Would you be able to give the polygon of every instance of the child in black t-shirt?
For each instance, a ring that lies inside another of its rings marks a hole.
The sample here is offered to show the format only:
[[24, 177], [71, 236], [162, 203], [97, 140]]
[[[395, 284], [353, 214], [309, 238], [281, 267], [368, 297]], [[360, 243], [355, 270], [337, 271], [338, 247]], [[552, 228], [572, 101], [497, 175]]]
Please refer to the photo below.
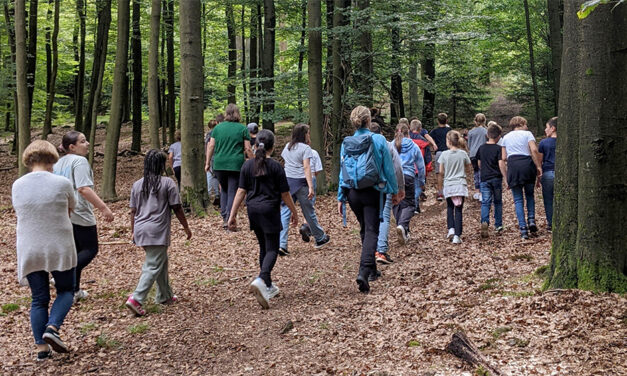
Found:
[[279, 293], [279, 288], [271, 281], [271, 272], [277, 259], [279, 246], [279, 236], [281, 229], [280, 204], [282, 199], [292, 213], [292, 226], [296, 227], [298, 223], [298, 216], [289, 189], [284, 169], [279, 163], [271, 158], [274, 142], [274, 134], [268, 130], [261, 130], [257, 135], [255, 157], [246, 161], [242, 166], [240, 174], [239, 185], [230, 213], [228, 228], [234, 232], [237, 228], [236, 218], [238, 209], [245, 197], [250, 225], [250, 229], [254, 232], [258, 240], [260, 248], [259, 262], [260, 266], [260, 275], [250, 284], [250, 290], [264, 309], [269, 309], [269, 300]]
[[502, 182], [505, 172], [505, 163], [502, 159], [502, 155], [501, 146], [497, 144], [501, 136], [502, 128], [495, 122], [492, 121], [488, 123], [487, 137], [488, 135], [488, 142], [480, 146], [477, 152], [476, 157], [478, 161], [480, 172], [480, 190], [482, 198], [481, 211], [481, 237], [485, 238], [488, 237], [489, 218], [492, 201], [494, 202], [494, 223], [496, 231], [499, 233], [503, 230], [502, 221]]

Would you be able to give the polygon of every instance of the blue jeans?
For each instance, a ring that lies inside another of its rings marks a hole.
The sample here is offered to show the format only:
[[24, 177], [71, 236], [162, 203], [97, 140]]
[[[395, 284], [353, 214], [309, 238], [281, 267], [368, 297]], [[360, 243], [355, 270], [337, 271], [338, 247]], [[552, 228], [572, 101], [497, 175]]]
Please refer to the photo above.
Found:
[[[317, 218], [313, 204], [313, 201], [308, 199], [308, 187], [304, 186], [299, 189], [292, 197], [295, 203], [299, 202], [305, 219], [309, 226], [312, 235], [316, 241], [322, 240], [325, 234], [324, 231], [319, 224]], [[280, 248], [287, 249], [288, 237], [288, 231], [291, 218], [291, 211], [286, 205], [282, 204], [281, 209], [281, 215], [282, 229], [280, 235]]]
[[494, 202], [494, 222], [495, 228], [502, 227], [502, 178], [494, 178], [480, 183], [480, 191], [482, 196], [481, 211], [481, 223], [490, 223], [489, 218], [492, 202]]
[[215, 177], [213, 173], [207, 171], [206, 176], [207, 178], [208, 194], [211, 195], [213, 191], [214, 197], [219, 197], [220, 192], [219, 187], [219, 183], [216, 177]]
[[377, 252], [385, 253], [389, 250], [388, 238], [392, 205], [392, 195], [387, 194], [382, 214], [383, 221], [380, 222], [379, 227], [379, 231], [377, 243]]
[[555, 171], [544, 171], [541, 178], [542, 192], [544, 205], [547, 219], [547, 223], [549, 227], [552, 227], [553, 209], [554, 185]]
[[32, 272], [26, 276], [31, 290], [32, 299], [30, 317], [32, 331], [36, 344], [45, 344], [42, 337], [47, 326], [53, 326], [59, 329], [63, 322], [73, 303], [75, 279], [75, 268], [64, 271], [51, 271], [55, 281], [57, 296], [49, 312], [50, 293], [49, 280], [49, 273], [45, 271]]
[[[527, 220], [535, 219], [534, 183], [527, 183], [529, 184], [520, 185], [515, 187], [511, 187], [512, 192], [515, 205], [516, 214], [520, 229], [527, 228], [527, 223], [525, 219], [524, 202], [526, 199], [527, 209]], [[523, 198], [523, 190], [524, 192], [524, 200]]]

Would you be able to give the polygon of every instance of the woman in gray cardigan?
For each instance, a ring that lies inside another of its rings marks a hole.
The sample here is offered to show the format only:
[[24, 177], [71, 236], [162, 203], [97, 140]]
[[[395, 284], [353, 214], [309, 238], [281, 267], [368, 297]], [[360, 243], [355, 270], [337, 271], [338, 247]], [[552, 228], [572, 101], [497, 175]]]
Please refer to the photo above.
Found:
[[[38, 351], [37, 360], [43, 360], [51, 356], [50, 347], [57, 352], [69, 352], [68, 348], [61, 339], [58, 332], [73, 302], [77, 259], [69, 213], [76, 204], [72, 185], [68, 179], [53, 174], [53, 165], [60, 158], [52, 143], [37, 139], [26, 148], [22, 157], [23, 162], [32, 171], [15, 181], [12, 187], [12, 201], [17, 217], [17, 271], [20, 284], [30, 286], [32, 297], [30, 317], [32, 329]], [[54, 277], [57, 296], [49, 313], [48, 309], [50, 300], [49, 273]]]

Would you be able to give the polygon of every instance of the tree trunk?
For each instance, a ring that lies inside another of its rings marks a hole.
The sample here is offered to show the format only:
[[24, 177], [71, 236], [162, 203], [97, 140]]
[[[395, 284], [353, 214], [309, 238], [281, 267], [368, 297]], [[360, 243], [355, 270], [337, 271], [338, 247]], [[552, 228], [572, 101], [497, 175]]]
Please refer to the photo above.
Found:
[[245, 6], [246, 5], [242, 4], [241, 15], [241, 42], [242, 46], [241, 55], [241, 73], [243, 94], [244, 110], [246, 118], [246, 122], [248, 123], [250, 119], [249, 109], [249, 105], [247, 89], [246, 78], [246, 61], [247, 63], [246, 54], [246, 48], [245, 25]]
[[29, 105], [28, 109], [30, 118], [32, 111], [33, 94], [35, 86], [36, 67], [37, 49], [37, 36], [38, 4], [38, 0], [30, 0], [28, 16], [28, 35], [27, 64], [27, 79], [28, 85]]
[[141, 15], [141, 0], [133, 0], [132, 31], [131, 47], [132, 51], [132, 68], [133, 72], [132, 93], [132, 114], [133, 122], [131, 151], [139, 153], [141, 149], [142, 107], [142, 60], [141, 37], [140, 27]]
[[16, 0], [15, 5], [15, 30], [16, 52], [16, 79], [17, 93], [18, 115], [18, 157], [19, 175], [21, 176], [28, 172], [27, 168], [22, 162], [22, 154], [30, 142], [30, 124], [29, 99], [27, 77], [27, 57], [26, 34], [26, 21], [25, 0]]
[[333, 184], [337, 184], [339, 177], [339, 158], [341, 142], [341, 138], [344, 120], [343, 107], [343, 100], [344, 86], [343, 82], [344, 72], [341, 55], [342, 47], [342, 37], [339, 33], [340, 28], [345, 25], [344, 8], [344, 0], [334, 0], [333, 27], [332, 55], [333, 73], [332, 98], [331, 130], [333, 137], [333, 152], [331, 166], [331, 175], [330, 179]]
[[226, 12], [227, 35], [228, 41], [228, 66], [227, 89], [227, 102], [236, 104], [236, 88], [235, 83], [236, 79], [237, 59], [236, 37], [235, 30], [235, 24], [233, 10], [233, 4], [228, 0], [225, 6]]
[[[318, 152], [324, 165], [325, 155], [326, 157], [323, 109], [322, 74], [322, 44], [321, 21], [321, 0], [308, 0], [306, 11], [308, 15], [308, 76], [309, 120], [311, 136], [311, 146]], [[317, 190], [319, 194], [326, 193], [327, 187], [324, 169], [318, 176], [317, 181]]]
[[[422, 66], [424, 77], [423, 105], [422, 112], [423, 124], [426, 130], [434, 127], [435, 90], [435, 45], [432, 41], [425, 44], [424, 53], [424, 60]], [[429, 30], [433, 33], [435, 33], [434, 29]]]
[[206, 176], [204, 169], [204, 154], [203, 93], [203, 64], [202, 60], [200, 10], [201, 6], [199, 0], [188, 0], [180, 2], [180, 43], [181, 67], [180, 71], [181, 129], [182, 157], [181, 186], [182, 200], [192, 208], [192, 213], [202, 215], [208, 203]]
[[585, 19], [579, 21], [576, 14], [584, 0], [565, 1], [563, 60], [559, 110], [560, 133], [557, 141], [556, 160], [555, 203], [551, 260], [547, 288], [574, 288], [621, 293], [627, 292], [627, 255], [625, 248], [627, 237], [624, 226], [627, 221], [627, 171], [624, 167], [624, 156], [627, 152], [627, 142], [624, 135], [627, 130], [627, 56], [624, 52], [627, 32], [627, 6], [610, 4], [600, 5]]
[[357, 0], [357, 9], [364, 14], [356, 20], [359, 34], [359, 51], [357, 55], [355, 82], [356, 89], [360, 96], [360, 102], [368, 107], [372, 107], [373, 103], [373, 47], [370, 20], [370, 0]]
[[555, 112], [556, 114], [558, 110], [559, 96], [559, 92], [561, 69], [562, 41], [562, 24], [563, 0], [547, 0], [549, 24], [549, 43], [551, 50], [551, 66], [550, 75], [553, 82]]
[[58, 44], [59, 22], [59, 16], [60, 0], [51, 0], [54, 4], [54, 14], [53, 29], [51, 37], [52, 59], [51, 69], [49, 77], [47, 81], [47, 93], [48, 91], [46, 106], [46, 111], [42, 134], [42, 139], [47, 139], [48, 134], [52, 133], [52, 113], [55, 95], [55, 90], [58, 67]]
[[170, 144], [175, 143], [176, 112], [176, 108], [175, 104], [176, 100], [175, 93], [175, 82], [174, 59], [174, 0], [166, 0], [167, 10], [165, 14], [166, 40], [167, 48], [167, 102], [167, 113], [168, 139]]
[[[7, 0], [4, 4], [4, 9], [5, 23], [7, 30], [7, 36], [11, 54], [11, 74], [14, 84], [9, 80], [9, 88], [13, 93], [13, 111], [15, 115], [13, 128], [14, 134], [14, 142], [12, 144], [11, 153], [16, 153], [17, 151], [18, 138], [19, 120], [19, 107], [17, 91], [15, 85], [17, 85], [16, 70], [16, 51], [15, 28], [13, 20], [15, 19], [15, 3], [13, 3], [13, 7], [9, 8], [9, 3]], [[10, 113], [9, 118], [6, 122], [10, 122]], [[18, 153], [18, 161], [21, 157]]]
[[160, 108], [159, 83], [159, 48], [161, 0], [152, 0], [151, 5], [150, 28], [150, 42], [148, 58], [148, 98], [149, 116], [150, 142], [151, 148], [158, 149], [161, 147], [159, 137], [159, 128], [161, 124], [159, 108]]
[[419, 117], [421, 116], [419, 104], [418, 66], [418, 62], [416, 58], [410, 58], [408, 73], [409, 107], [409, 117]]
[[534, 100], [536, 119], [536, 134], [542, 134], [544, 123], [543, 125], [540, 112], [539, 95], [535, 69], [535, 65], [533, 47], [533, 41], [531, 32], [531, 28], [529, 14], [528, 0], [523, 0], [525, 15], [527, 38], [529, 50], [529, 54], [530, 70], [534, 95]]
[[274, 94], [274, 64], [275, 42], [275, 27], [276, 25], [274, 0], [264, 0], [264, 17], [263, 50], [262, 54], [263, 60], [262, 72], [264, 80], [262, 83], [263, 95], [263, 129], [267, 129], [274, 132], [274, 121], [273, 121], [275, 101]]
[[77, 0], [76, 3], [77, 14], [79, 19], [79, 40], [78, 38], [79, 53], [77, 63], [77, 70], [75, 82], [76, 83], [74, 95], [75, 97], [74, 103], [75, 117], [74, 124], [77, 131], [84, 131], [83, 122], [84, 93], [85, 77], [85, 50], [86, 28], [86, 13], [85, 8], [86, 6], [84, 0]]
[[258, 18], [257, 7], [253, 4], [251, 7], [250, 41], [249, 66], [249, 87], [250, 109], [250, 115], [249, 120], [252, 122], [259, 123], [260, 102], [258, 96], [258, 61], [259, 57], [258, 50], [258, 38], [260, 38], [260, 34], [258, 34]]
[[[100, 91], [102, 84], [102, 80], [107, 53], [108, 41], [108, 36], [111, 20], [111, 0], [97, 0], [96, 5], [98, 17], [97, 35], [94, 48], [91, 80], [89, 93], [83, 125], [83, 133], [91, 139], [92, 128], [95, 127], [100, 95]], [[93, 148], [93, 142], [90, 142], [90, 148]], [[93, 153], [90, 153], [90, 159], [93, 158]]]
[[127, 89], [124, 85], [127, 70], [130, 8], [130, 0], [118, 0], [117, 35], [117, 42], [113, 85], [112, 92], [110, 118], [107, 127], [101, 193], [101, 197], [105, 200], [114, 200], [117, 196], [115, 188], [117, 163], [118, 145], [121, 127], [124, 93]]
[[307, 15], [308, 1], [303, 0], [301, 4], [302, 8], [301, 19], [301, 32], [299, 48], [298, 64], [297, 77], [297, 85], [298, 89], [297, 96], [297, 105], [299, 114], [302, 114], [303, 110], [302, 94], [301, 90], [303, 85], [302, 83], [303, 69], [305, 50], [305, 41], [307, 25]]
[[325, 65], [325, 82], [323, 85], [324, 95], [327, 96], [332, 95], [333, 75], [333, 54], [332, 50], [333, 46], [333, 34], [332, 30], [333, 26], [334, 6], [334, 0], [325, 0], [326, 6], [326, 18], [327, 38], [327, 42], [326, 47], [327, 51]]
[[[161, 136], [162, 146], [167, 145], [167, 133], [168, 116], [167, 111], [168, 109], [167, 104], [166, 87], [167, 85], [165, 71], [167, 67], [166, 56], [166, 29], [165, 25], [161, 30], [160, 44], [161, 42], [159, 69], [160, 74], [159, 85], [159, 113]], [[162, 9], [167, 15], [167, 0], [162, 0]]]
[[400, 32], [398, 25], [400, 20], [395, 17], [393, 20], [393, 25], [391, 31], [392, 59], [393, 72], [391, 76], [390, 99], [391, 121], [392, 124], [396, 124], [401, 117], [405, 117], [404, 105], [402, 89], [402, 79], [400, 75], [401, 65], [400, 56], [399, 52], [401, 47]]

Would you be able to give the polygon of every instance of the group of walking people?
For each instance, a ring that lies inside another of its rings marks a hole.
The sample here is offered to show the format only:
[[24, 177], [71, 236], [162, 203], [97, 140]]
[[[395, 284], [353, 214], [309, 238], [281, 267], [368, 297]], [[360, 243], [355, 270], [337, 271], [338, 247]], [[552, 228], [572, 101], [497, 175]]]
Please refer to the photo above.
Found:
[[[540, 176], [546, 210], [548, 231], [552, 225], [552, 198], [557, 117], [546, 123], [546, 138], [537, 146], [524, 118], [516, 116], [510, 121], [511, 131], [501, 139], [502, 128], [492, 121], [486, 126], [486, 116], [478, 113], [467, 141], [461, 133], [448, 127], [446, 114], [438, 114], [438, 127], [428, 133], [418, 119], [400, 120], [393, 140], [389, 141], [381, 134], [382, 128], [368, 107], [358, 106], [351, 112], [350, 121], [356, 132], [343, 140], [340, 153], [340, 170], [337, 197], [337, 214], [345, 218], [348, 203], [360, 226], [361, 254], [356, 283], [360, 292], [370, 292], [370, 283], [382, 276], [376, 264], [391, 264], [388, 238], [392, 213], [395, 217], [397, 240], [405, 245], [410, 239], [412, 217], [420, 211], [420, 202], [426, 200], [426, 177], [434, 169], [438, 177], [436, 199], [447, 203], [447, 238], [455, 244], [461, 244], [463, 205], [469, 194], [466, 181], [466, 170], [472, 166], [476, 200], [481, 199], [481, 237], [488, 237], [490, 210], [494, 204], [494, 226], [497, 233], [502, 231], [502, 179], [506, 176], [506, 187], [512, 190], [521, 237], [527, 238], [539, 231], [535, 219], [534, 188]], [[93, 190], [93, 173], [86, 157], [89, 144], [81, 132], [71, 131], [64, 135], [60, 149], [66, 154], [60, 158], [57, 149], [47, 141], [34, 141], [24, 150], [23, 163], [33, 171], [13, 182], [12, 198], [17, 217], [18, 281], [30, 286], [32, 294], [31, 325], [40, 360], [48, 358], [52, 349], [57, 352], [69, 351], [58, 332], [71, 306], [89, 294], [80, 287], [81, 272], [98, 253], [98, 239], [93, 207], [101, 211], [106, 221], [113, 221], [113, 213]], [[282, 151], [283, 166], [272, 158], [276, 142], [274, 134], [252, 123], [244, 127], [237, 105], [228, 104], [223, 119], [212, 120], [206, 140], [206, 169], [209, 188], [219, 205], [224, 230], [237, 231], [237, 215], [242, 202], [246, 204], [250, 230], [254, 232], [259, 245], [259, 274], [250, 285], [250, 290], [264, 309], [279, 292], [279, 287], [272, 281], [272, 270], [279, 256], [288, 256], [288, 228], [299, 224], [296, 202], [300, 205], [305, 222], [298, 230], [303, 240], [320, 249], [331, 241], [318, 220], [315, 208], [316, 176], [323, 168], [322, 158], [310, 145], [310, 133], [308, 124], [295, 124], [291, 138]], [[132, 185], [130, 200], [132, 242], [145, 250], [146, 256], [136, 289], [124, 303], [136, 316], [147, 314], [143, 307], [152, 286], [156, 281], [156, 304], [170, 304], [179, 301], [169, 285], [167, 249], [170, 243], [171, 212], [175, 214], [189, 240], [192, 235], [183, 210], [179, 193], [180, 174], [175, 175], [177, 181], [165, 176], [168, 163], [177, 171], [181, 146], [170, 146], [168, 154], [154, 148], [145, 154], [143, 177]], [[49, 311], [51, 281], [57, 289], [57, 298]]]

